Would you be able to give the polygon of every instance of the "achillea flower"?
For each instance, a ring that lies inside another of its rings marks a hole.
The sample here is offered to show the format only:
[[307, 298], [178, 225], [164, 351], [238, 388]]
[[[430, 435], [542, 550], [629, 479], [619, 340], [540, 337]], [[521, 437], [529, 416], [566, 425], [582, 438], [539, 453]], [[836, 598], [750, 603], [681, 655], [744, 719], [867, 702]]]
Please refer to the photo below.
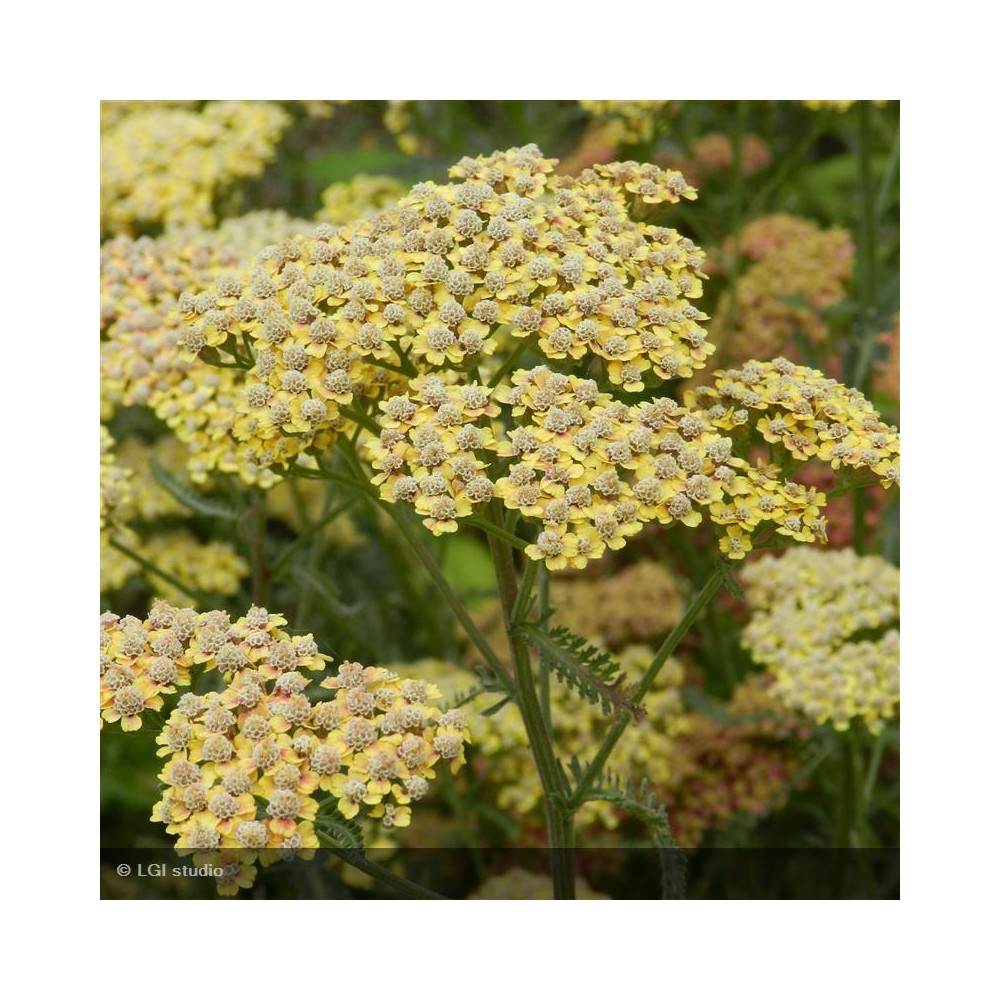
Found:
[[142, 715], [147, 710], [159, 710], [163, 704], [162, 694], [173, 694], [178, 686], [189, 686], [191, 662], [187, 647], [195, 612], [189, 608], [175, 608], [164, 602], [156, 602], [145, 622], [130, 616], [121, 618], [109, 612], [101, 615], [101, 724], [120, 722], [123, 730], [132, 731], [142, 727]]
[[280, 106], [265, 102], [212, 102], [199, 111], [175, 109], [153, 110], [128, 115], [102, 134], [101, 167], [101, 204], [102, 230], [115, 234], [154, 224], [211, 224], [214, 220], [214, 199], [238, 182], [258, 175], [272, 158], [281, 135], [290, 120]]
[[776, 680], [771, 693], [789, 709], [800, 711], [820, 724], [831, 722], [836, 730], [846, 730], [854, 717], [860, 717], [873, 732], [896, 713], [899, 697], [899, 569], [874, 556], [859, 556], [851, 550], [819, 551], [796, 549], [779, 558], [766, 556], [741, 573], [753, 616], [743, 632], [743, 643], [754, 660], [764, 665]]
[[755, 220], [739, 235], [740, 250], [752, 262], [738, 278], [735, 288], [726, 292], [719, 302], [711, 331], [723, 357], [730, 364], [792, 350], [792, 335], [799, 331], [814, 345], [826, 343], [829, 335], [821, 310], [845, 300], [854, 264], [854, 248], [849, 234], [841, 229], [822, 230], [810, 221], [787, 215], [774, 215]]
[[[691, 155], [697, 167], [706, 172], [717, 172], [731, 170], [734, 164], [732, 139], [725, 133], [718, 132], [706, 134], [692, 141], [690, 147]], [[769, 148], [760, 137], [752, 134], [748, 134], [741, 137], [740, 147], [742, 172], [747, 175], [752, 175], [767, 166], [771, 160]]]
[[645, 642], [664, 636], [681, 618], [684, 608], [682, 594], [674, 577], [661, 563], [645, 558], [606, 577], [588, 578], [577, 576], [554, 576], [550, 585], [553, 612], [552, 623], [566, 628], [593, 641], [616, 648], [626, 643]]
[[249, 884], [254, 863], [271, 864], [284, 850], [293, 855], [317, 847], [320, 800], [332, 796], [344, 817], [353, 818], [362, 808], [385, 829], [409, 824], [412, 805], [424, 797], [439, 765], [459, 769], [470, 734], [465, 713], [434, 706], [440, 691], [427, 681], [404, 678], [386, 669], [348, 662], [318, 686], [335, 692], [329, 698], [310, 692], [309, 673], [323, 670], [330, 657], [320, 653], [311, 635], [293, 636], [282, 630], [286, 619], [255, 606], [234, 623], [222, 610], [201, 613], [157, 602], [145, 622], [108, 613], [101, 616], [101, 721], [121, 722], [124, 729], [139, 729], [143, 710], [163, 707], [162, 694], [176, 692], [176, 685], [189, 684], [191, 667], [220, 671], [226, 683], [224, 690], [182, 695], [156, 740], [165, 759], [159, 778], [165, 788], [150, 818], [167, 826], [182, 853], [194, 853], [196, 862], [222, 865], [221, 857], [237, 852], [238, 865], [220, 892]]
[[[715, 179], [714, 175], [722, 175], [717, 179], [724, 180], [734, 168], [733, 142], [730, 136], [722, 132], [708, 133], [691, 141], [688, 156], [661, 155], [657, 157], [657, 162], [680, 170], [697, 189]], [[748, 134], [740, 138], [741, 173], [747, 177], [767, 167], [771, 159], [769, 148], [759, 136]]]
[[383, 124], [388, 131], [395, 136], [397, 145], [401, 152], [409, 156], [429, 155], [431, 151], [428, 140], [420, 135], [415, 128], [412, 107], [417, 102], [410, 100], [388, 100], [383, 116]]
[[127, 118], [137, 114], [143, 114], [153, 111], [178, 110], [190, 110], [196, 108], [200, 101], [101, 101], [100, 116], [100, 130], [102, 134], [118, 125]]
[[118, 464], [114, 451], [115, 441], [103, 423], [100, 428], [101, 446], [100, 490], [100, 525], [102, 533], [108, 527], [124, 522], [132, 516], [135, 499], [131, 470]]
[[243, 478], [270, 485], [254, 466], [239, 462], [238, 452], [228, 435], [236, 396], [244, 393], [245, 373], [239, 369], [216, 369], [184, 359], [175, 349], [182, 325], [177, 307], [178, 294], [193, 288], [199, 297], [207, 287], [218, 294], [230, 287], [228, 273], [248, 259], [261, 243], [274, 242], [311, 225], [278, 212], [261, 212], [226, 221], [215, 231], [183, 229], [152, 239], [120, 236], [102, 246], [102, 310], [101, 381], [103, 417], [108, 418], [121, 406], [146, 405], [154, 409], [189, 447], [191, 473], [203, 481], [207, 471], [222, 464], [227, 472], [239, 471]]
[[[250, 566], [227, 542], [214, 540], [203, 542], [189, 532], [180, 530], [155, 535], [139, 547], [139, 553], [163, 570], [195, 590], [205, 594], [216, 594], [225, 597], [233, 596], [240, 590], [241, 581], [250, 576]], [[147, 577], [154, 594], [168, 601], [184, 601], [187, 596], [161, 577], [151, 573]]]
[[316, 215], [317, 221], [340, 225], [348, 224], [388, 208], [406, 193], [408, 187], [395, 177], [384, 175], [357, 174], [348, 181], [337, 182], [328, 186], [321, 194], [323, 206]]
[[662, 119], [661, 111], [671, 102], [662, 100], [628, 101], [582, 101], [578, 103], [585, 112], [605, 122], [609, 140], [614, 146], [638, 144], [650, 141], [658, 129], [661, 134], [667, 130], [662, 120], [657, 127], [658, 119]]
[[[885, 489], [900, 482], [898, 429], [881, 421], [873, 406], [859, 390], [845, 387], [816, 370], [793, 364], [785, 358], [778, 358], [771, 362], [749, 361], [740, 368], [717, 372], [713, 386], [701, 387], [685, 396], [690, 406], [695, 401], [707, 410], [713, 425], [724, 432], [749, 423], [766, 443], [785, 450], [799, 462], [815, 457], [837, 469], [844, 467], [867, 469], [878, 476]], [[751, 412], [762, 411], [754, 422]]]
[[144, 521], [152, 521], [161, 517], [185, 518], [191, 515], [190, 509], [182, 505], [156, 481], [150, 470], [150, 460], [154, 460], [179, 481], [187, 479], [186, 462], [189, 453], [183, 443], [172, 434], [165, 434], [151, 444], [138, 437], [133, 436], [123, 439], [116, 447], [118, 462], [131, 472], [130, 482], [133, 496], [132, 505], [135, 518]]
[[573, 178], [551, 176], [553, 163], [531, 146], [477, 159], [466, 158], [452, 169], [453, 184], [418, 184], [393, 208], [340, 230], [321, 226], [313, 237], [290, 240], [262, 254], [232, 295], [217, 295], [203, 313], [192, 295], [181, 304], [191, 329], [182, 337], [183, 357], [248, 336], [256, 346], [256, 365], [248, 378], [247, 399], [233, 421], [232, 435], [263, 464], [286, 465], [296, 453], [324, 447], [342, 427], [341, 410], [405, 386], [399, 371], [420, 375], [486, 364], [502, 327], [531, 340], [551, 358], [598, 358], [613, 382], [635, 392], [643, 387], [643, 371], [661, 378], [683, 377], [704, 364], [711, 349], [698, 322], [706, 317], [690, 302], [701, 294], [702, 253], [675, 231], [632, 221], [630, 207], [695, 197], [681, 174], [632, 163], [602, 165]]

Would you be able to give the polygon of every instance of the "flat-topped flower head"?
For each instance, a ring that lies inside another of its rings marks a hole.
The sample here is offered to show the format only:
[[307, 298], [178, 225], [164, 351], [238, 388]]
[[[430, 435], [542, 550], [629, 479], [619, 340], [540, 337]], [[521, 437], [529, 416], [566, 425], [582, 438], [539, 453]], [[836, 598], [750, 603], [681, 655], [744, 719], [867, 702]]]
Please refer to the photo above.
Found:
[[860, 717], [873, 732], [895, 713], [899, 700], [899, 570], [877, 556], [858, 556], [853, 550], [821, 551], [797, 548], [778, 558], [768, 555], [744, 569], [741, 575], [753, 614], [743, 633], [743, 643], [755, 660], [765, 666], [775, 679], [771, 693], [789, 708], [801, 712], [821, 724], [830, 721], [837, 730], [847, 729], [853, 717]]
[[[406, 383], [400, 376], [441, 373], [450, 385], [479, 366], [489, 367], [501, 341], [524, 337], [555, 359], [593, 360], [622, 391], [641, 391], [648, 381], [684, 377], [703, 366], [712, 349], [699, 322], [707, 317], [693, 303], [701, 294], [703, 254], [676, 231], [635, 220], [631, 214], [636, 205], [678, 201], [695, 195], [678, 172], [630, 162], [596, 167], [577, 178], [559, 176], [534, 145], [459, 162], [452, 170], [450, 184], [418, 183], [394, 205], [339, 230], [329, 225], [266, 249], [240, 278], [240, 295], [189, 296], [182, 305], [189, 331], [181, 337], [188, 355], [248, 339], [257, 353], [244, 400], [238, 403], [228, 432], [262, 467], [285, 467], [298, 455], [327, 446], [352, 418], [342, 410], [366, 406], [368, 398], [388, 398]], [[440, 503], [432, 520], [445, 526], [453, 519]]]
[[127, 115], [103, 133], [101, 147], [101, 202], [102, 230], [120, 232], [153, 224], [211, 224], [214, 220], [214, 200], [237, 182], [259, 175], [276, 151], [277, 142], [291, 118], [277, 105], [269, 102], [228, 101], [207, 103], [201, 111], [184, 108], [156, 108]]

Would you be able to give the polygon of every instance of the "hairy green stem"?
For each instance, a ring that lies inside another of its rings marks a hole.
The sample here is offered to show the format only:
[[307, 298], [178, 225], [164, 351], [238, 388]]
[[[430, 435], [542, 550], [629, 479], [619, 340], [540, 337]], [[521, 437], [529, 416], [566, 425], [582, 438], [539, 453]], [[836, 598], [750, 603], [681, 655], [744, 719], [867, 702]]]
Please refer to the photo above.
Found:
[[[527, 605], [527, 598], [520, 599], [512, 549], [491, 534], [489, 540], [505, 622], [510, 650], [515, 669], [515, 695], [524, 723], [530, 747], [543, 789], [543, 802], [546, 815], [555, 899], [574, 899], [575, 893], [572, 814], [566, 809], [563, 799], [564, 779], [550, 740], [535, 688], [528, 646], [516, 628], [518, 605]], [[494, 502], [489, 512], [495, 523], [503, 517], [500, 508]], [[530, 592], [530, 585], [521, 587], [521, 593]]]
[[[546, 662], [542, 661], [539, 664], [539, 696], [547, 733], [551, 743], [552, 737], [551, 706], [551, 691], [550, 668]], [[550, 610], [549, 599], [549, 572], [545, 564], [540, 564], [539, 579], [539, 619], [543, 622], [547, 622]]]
[[416, 899], [446, 899], [446, 898], [406, 878], [395, 873], [376, 862], [372, 861], [356, 850], [349, 850], [337, 847], [335, 842], [317, 829], [317, 836], [321, 844], [346, 863], [388, 886], [405, 898]]
[[490, 645], [472, 619], [465, 605], [455, 592], [441, 570], [437, 561], [409, 522], [406, 514], [395, 505], [382, 502], [375, 491], [366, 480], [356, 455], [344, 449], [354, 474], [350, 476], [342, 476], [332, 472], [327, 474], [333, 482], [341, 482], [358, 491], [391, 517], [403, 538], [429, 575], [431, 579], [496, 678], [509, 690], [511, 684], [509, 674]]
[[[683, 616], [658, 649], [633, 693], [633, 700], [639, 705], [651, 689], [662, 667], [677, 648], [701, 612], [712, 599], [722, 582], [722, 573], [716, 568], [693, 600]], [[582, 805], [615, 747], [631, 721], [629, 713], [623, 713], [606, 735], [597, 754], [587, 767], [569, 801], [569, 808], [574, 811]]]

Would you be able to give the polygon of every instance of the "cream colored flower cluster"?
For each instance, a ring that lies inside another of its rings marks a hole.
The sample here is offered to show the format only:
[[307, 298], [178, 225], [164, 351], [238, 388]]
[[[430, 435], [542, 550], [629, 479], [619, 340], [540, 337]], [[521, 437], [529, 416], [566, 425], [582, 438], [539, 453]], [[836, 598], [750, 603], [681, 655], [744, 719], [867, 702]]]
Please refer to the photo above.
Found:
[[156, 109], [128, 114], [102, 134], [101, 163], [101, 227], [106, 233], [131, 232], [137, 228], [161, 223], [167, 226], [190, 223], [209, 226], [215, 219], [215, 200], [237, 182], [258, 176], [275, 154], [278, 141], [290, 121], [286, 112], [272, 102], [211, 102], [199, 111], [180, 109]]
[[334, 183], [325, 188], [321, 195], [322, 207], [316, 215], [317, 221], [341, 225], [348, 224], [390, 207], [408, 191], [407, 186], [394, 177], [385, 175], [357, 174], [349, 180]]
[[859, 556], [850, 549], [831, 551], [796, 549], [779, 558], [768, 556], [745, 568], [741, 575], [753, 614], [743, 633], [743, 643], [755, 660], [766, 666], [776, 679], [771, 693], [789, 708], [800, 711], [821, 724], [830, 721], [838, 731], [848, 728], [852, 719], [859, 716], [873, 732], [895, 715], [899, 700], [899, 570], [877, 556]]
[[[180, 504], [154, 480], [150, 470], [150, 460], [156, 460], [177, 479], [184, 480], [186, 448], [174, 435], [165, 435], [151, 445], [137, 438], [128, 438], [118, 446], [102, 426], [102, 470], [101, 593], [120, 589], [132, 576], [143, 576], [155, 597], [182, 602], [187, 596], [169, 577], [192, 590], [225, 597], [235, 595], [251, 569], [227, 541], [201, 541], [193, 533], [173, 523], [190, 516], [190, 510]], [[144, 562], [139, 562], [110, 544], [113, 538]], [[153, 572], [148, 565], [155, 565], [162, 573]]]

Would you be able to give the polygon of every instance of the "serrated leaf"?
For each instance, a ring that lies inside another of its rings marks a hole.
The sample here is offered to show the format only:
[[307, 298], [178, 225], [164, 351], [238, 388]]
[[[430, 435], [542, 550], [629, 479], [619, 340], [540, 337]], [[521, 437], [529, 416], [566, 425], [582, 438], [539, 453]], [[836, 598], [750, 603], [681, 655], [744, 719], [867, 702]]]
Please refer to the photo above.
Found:
[[334, 841], [336, 846], [345, 850], [364, 852], [364, 837], [360, 826], [354, 819], [348, 819], [338, 812], [325, 814], [322, 818], [320, 827], [325, 836]]
[[231, 505], [204, 496], [192, 487], [173, 476], [154, 458], [149, 458], [149, 467], [154, 480], [177, 501], [189, 509], [204, 516], [236, 522], [242, 514]]
[[[604, 772], [587, 795], [587, 800], [599, 800], [608, 801], [623, 811], [638, 818], [649, 829], [654, 845], [657, 849], [661, 872], [661, 899], [683, 898], [685, 883], [686, 860], [671, 833], [666, 809], [649, 790], [647, 783], [644, 779], [637, 790], [631, 781], [624, 781], [612, 772]], [[570, 766], [575, 775], [583, 772], [575, 757]]]
[[605, 714], [627, 711], [637, 718], [645, 717], [645, 710], [630, 698], [621, 666], [608, 652], [597, 647], [584, 638], [563, 627], [546, 628], [534, 623], [522, 626], [519, 630], [539, 652], [544, 662], [566, 686], [592, 704], [599, 704]]
[[512, 700], [508, 695], [503, 698], [480, 713], [482, 716], [487, 717], [494, 715]]
[[742, 601], [746, 599], [745, 593], [733, 574], [731, 565], [727, 559], [717, 559], [716, 566], [720, 574], [723, 586], [730, 595]]

